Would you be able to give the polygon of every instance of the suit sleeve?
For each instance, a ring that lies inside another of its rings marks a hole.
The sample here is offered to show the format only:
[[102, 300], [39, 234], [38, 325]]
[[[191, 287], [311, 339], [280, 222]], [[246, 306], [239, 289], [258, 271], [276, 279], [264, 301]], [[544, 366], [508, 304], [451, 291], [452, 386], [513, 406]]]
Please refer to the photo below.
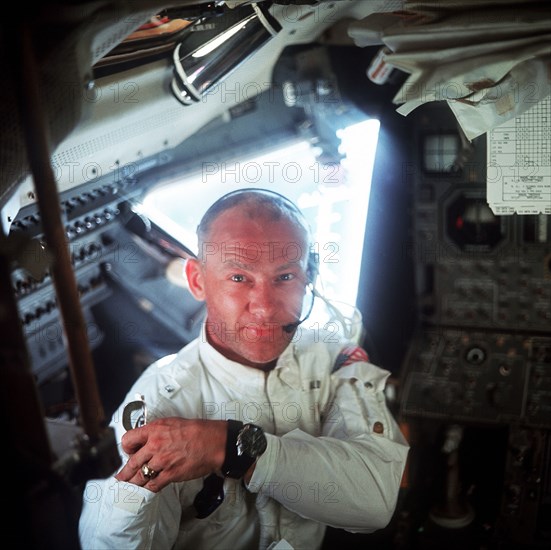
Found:
[[[169, 485], [158, 493], [154, 493], [143, 487], [119, 481], [113, 475], [105, 479], [92, 479], [87, 482], [83, 495], [83, 506], [79, 523], [79, 534], [82, 550], [97, 550], [111, 548], [145, 548], [168, 549], [172, 548], [177, 537], [182, 507], [183, 484], [175, 483]], [[151, 418], [176, 414], [176, 409], [172, 409], [169, 401], [160, 401], [157, 395], [162, 385], [155, 373], [155, 363], [134, 385], [128, 393], [124, 401], [113, 415], [110, 425], [114, 430], [123, 466], [129, 458], [122, 450], [120, 442], [125, 430], [122, 424], [123, 410], [126, 403], [134, 400], [136, 394], [146, 394], [146, 402], [154, 404], [150, 408]]]
[[367, 362], [343, 363], [331, 376], [332, 396], [322, 420], [321, 435], [317, 438], [297, 428], [281, 437], [268, 435], [267, 451], [260, 457], [249, 485], [249, 490], [266, 494], [300, 516], [353, 532], [368, 533], [385, 527], [393, 515], [409, 448], [386, 404], [384, 390], [389, 373]]

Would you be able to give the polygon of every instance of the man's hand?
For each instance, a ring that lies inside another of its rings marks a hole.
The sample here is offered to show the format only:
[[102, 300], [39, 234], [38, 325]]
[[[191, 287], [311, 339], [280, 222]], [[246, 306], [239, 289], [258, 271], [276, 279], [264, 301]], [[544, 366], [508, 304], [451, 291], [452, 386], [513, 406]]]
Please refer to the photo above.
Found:
[[[159, 491], [171, 482], [185, 481], [202, 477], [218, 471], [222, 465], [225, 457], [225, 449], [227, 433], [227, 425], [226, 421], [208, 420], [191, 420], [175, 417], [153, 420], [146, 425], [129, 431], [122, 438], [122, 448], [130, 457], [127, 463], [115, 477], [120, 481], [130, 482], [155, 492]], [[157, 474], [150, 478], [145, 477], [141, 468], [145, 465]]]

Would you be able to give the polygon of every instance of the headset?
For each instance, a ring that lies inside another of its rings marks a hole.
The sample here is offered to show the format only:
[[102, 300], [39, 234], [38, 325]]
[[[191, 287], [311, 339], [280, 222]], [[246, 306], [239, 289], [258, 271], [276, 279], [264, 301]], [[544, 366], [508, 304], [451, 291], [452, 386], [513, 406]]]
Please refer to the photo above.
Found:
[[307, 268], [308, 286], [311, 292], [311, 302], [307, 311], [303, 317], [292, 323], [287, 324], [282, 327], [285, 332], [291, 333], [303, 322], [308, 318], [312, 311], [316, 296], [319, 296], [315, 289], [315, 285], [319, 269], [319, 254], [313, 251], [311, 239], [311, 231], [308, 223], [303, 213], [290, 199], [279, 193], [271, 190], [260, 188], [242, 188], [228, 193], [216, 200], [207, 210], [203, 216], [197, 228], [197, 234], [206, 233], [211, 222], [222, 212], [243, 202], [249, 195], [265, 197], [267, 202], [274, 203], [280, 208], [285, 208], [294, 216], [307, 233], [308, 237], [308, 251]]

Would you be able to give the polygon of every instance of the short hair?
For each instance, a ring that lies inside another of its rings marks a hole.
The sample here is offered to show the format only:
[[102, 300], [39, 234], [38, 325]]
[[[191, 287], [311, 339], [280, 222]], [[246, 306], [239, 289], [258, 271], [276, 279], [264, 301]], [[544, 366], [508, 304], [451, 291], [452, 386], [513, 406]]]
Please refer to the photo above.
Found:
[[210, 206], [203, 216], [197, 228], [198, 246], [199, 255], [210, 231], [213, 223], [222, 213], [234, 207], [245, 205], [244, 214], [251, 219], [261, 218], [276, 221], [283, 219], [289, 220], [304, 231], [307, 244], [310, 247], [311, 239], [311, 233], [310, 228], [303, 214], [295, 204], [284, 196], [276, 192], [259, 188], [246, 188], [231, 192], [221, 197]]

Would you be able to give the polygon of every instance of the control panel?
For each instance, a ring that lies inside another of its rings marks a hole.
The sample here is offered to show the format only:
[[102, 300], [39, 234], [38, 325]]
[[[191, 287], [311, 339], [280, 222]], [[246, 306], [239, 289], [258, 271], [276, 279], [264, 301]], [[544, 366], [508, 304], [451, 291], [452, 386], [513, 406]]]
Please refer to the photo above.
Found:
[[[127, 182], [116, 185], [88, 185], [78, 192], [61, 198], [61, 206], [66, 238], [75, 275], [91, 350], [102, 344], [103, 332], [94, 320], [90, 307], [106, 298], [110, 291], [105, 279], [104, 268], [105, 262], [119, 253], [119, 244], [108, 237], [107, 229], [119, 223], [121, 195], [126, 196], [131, 192], [132, 184]], [[67, 364], [64, 334], [49, 265], [53, 256], [43, 239], [41, 216], [35, 204], [22, 209], [11, 225], [10, 232], [23, 238], [36, 241], [40, 245], [31, 248], [24, 263], [34, 265], [33, 272], [40, 265], [41, 276], [33, 275], [25, 267], [15, 267], [12, 272], [12, 284], [27, 345], [33, 373], [39, 384], [49, 379]]]
[[546, 215], [512, 216], [495, 217], [486, 202], [484, 185], [476, 182], [469, 183], [446, 180], [425, 182], [418, 191], [415, 212], [415, 239], [410, 248], [416, 264], [420, 320], [428, 323], [470, 327], [493, 328], [516, 330], [520, 324], [524, 330], [547, 331], [551, 329], [551, 220]]
[[403, 365], [401, 406], [404, 414], [484, 422], [521, 423], [531, 426], [551, 426], [551, 218], [545, 215], [495, 216], [486, 201], [486, 144], [484, 136], [470, 142], [465, 139], [447, 107], [432, 106], [417, 113], [414, 119], [414, 141], [418, 148], [413, 161], [405, 169], [405, 178], [412, 189], [412, 230], [405, 252], [411, 256], [414, 264], [417, 321], [418, 329]]
[[[141, 349], [148, 349], [154, 355], [178, 349], [198, 335], [204, 311], [201, 304], [194, 299], [186, 288], [182, 260], [190, 254], [189, 250], [133, 210], [132, 204], [143, 192], [135, 178], [116, 183], [90, 184], [61, 196], [62, 218], [91, 350], [95, 352], [100, 348], [101, 364], [114, 360], [122, 343], [134, 346], [132, 353], [139, 355]], [[63, 325], [49, 268], [53, 255], [44, 241], [40, 213], [35, 204], [22, 209], [12, 224], [10, 233], [17, 234], [21, 241], [35, 242], [23, 262], [19, 262], [11, 273], [13, 289], [34, 375], [39, 385], [47, 382], [68, 365]], [[120, 370], [133, 370], [129, 365], [119, 365]], [[177, 282], [170, 268], [178, 269]], [[132, 371], [127, 377], [135, 377]]]
[[507, 424], [551, 428], [551, 337], [533, 336], [503, 332], [493, 332], [465, 329], [437, 328], [425, 328], [415, 338], [406, 358], [407, 372], [404, 382], [402, 401], [402, 412], [409, 416], [420, 416], [447, 420]]
[[[486, 200], [486, 146], [485, 135], [470, 142], [464, 138], [447, 105], [419, 108], [412, 118], [413, 142], [417, 147], [413, 160], [405, 167], [404, 178], [412, 190], [411, 233], [403, 251], [412, 259], [415, 275], [416, 329], [401, 369], [399, 411], [404, 420], [417, 426], [459, 426], [474, 430], [484, 430], [497, 440], [500, 433], [506, 433], [506, 444], [493, 457], [484, 474], [473, 474], [470, 499], [477, 507], [477, 516], [500, 547], [502, 541], [528, 548], [548, 547], [551, 536], [548, 525], [550, 488], [551, 380], [551, 217], [543, 215], [495, 216]], [[469, 460], [465, 458], [484, 446], [483, 441], [465, 440], [461, 445], [466, 451], [458, 466], [469, 473]], [[449, 472], [441, 484], [449, 488], [455, 483]], [[482, 460], [475, 467], [482, 469]]]

